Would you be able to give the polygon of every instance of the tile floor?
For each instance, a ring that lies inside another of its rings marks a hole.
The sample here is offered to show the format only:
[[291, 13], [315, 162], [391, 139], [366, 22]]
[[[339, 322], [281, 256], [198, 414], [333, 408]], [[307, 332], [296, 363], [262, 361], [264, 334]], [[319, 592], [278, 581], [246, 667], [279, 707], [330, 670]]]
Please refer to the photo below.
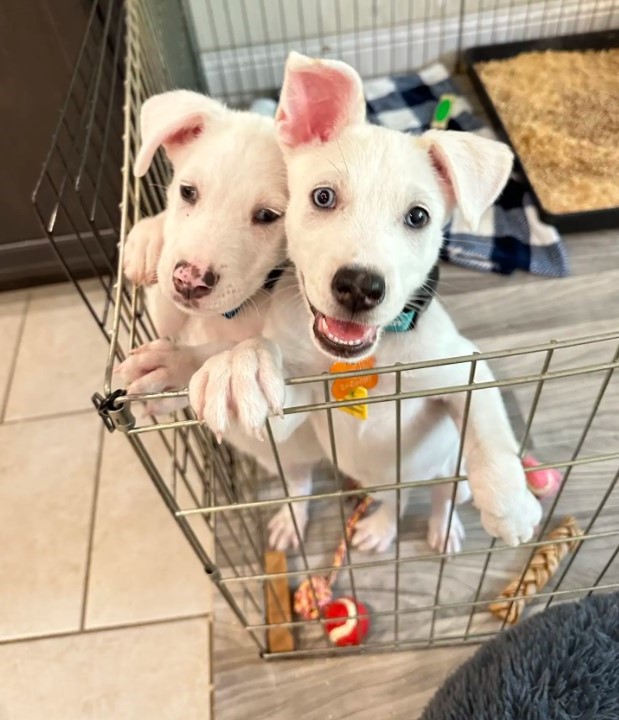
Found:
[[100, 387], [107, 346], [75, 290], [66, 284], [22, 292], [0, 294], [0, 546], [0, 719], [7, 720], [132, 720], [145, 717], [161, 720], [210, 718], [210, 616], [212, 601], [209, 583], [123, 436], [106, 434], [88, 399]]

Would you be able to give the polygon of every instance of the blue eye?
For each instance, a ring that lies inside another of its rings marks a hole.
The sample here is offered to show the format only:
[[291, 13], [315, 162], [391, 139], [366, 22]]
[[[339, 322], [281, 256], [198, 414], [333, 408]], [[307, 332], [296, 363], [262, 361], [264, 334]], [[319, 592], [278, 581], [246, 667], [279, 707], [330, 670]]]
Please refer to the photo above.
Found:
[[419, 206], [415, 206], [410, 209], [405, 217], [405, 224], [414, 229], [420, 229], [424, 227], [429, 223], [430, 219], [429, 212], [424, 208]]
[[336, 194], [333, 189], [326, 187], [321, 187], [314, 190], [312, 194], [312, 200], [315, 206], [322, 209], [331, 209], [335, 207], [336, 201]]

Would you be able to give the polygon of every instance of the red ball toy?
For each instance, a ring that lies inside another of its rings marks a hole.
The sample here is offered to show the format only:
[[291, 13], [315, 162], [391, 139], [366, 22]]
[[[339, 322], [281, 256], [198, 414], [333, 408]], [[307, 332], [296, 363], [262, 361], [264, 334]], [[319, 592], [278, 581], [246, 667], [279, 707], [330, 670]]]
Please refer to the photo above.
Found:
[[348, 597], [342, 597], [327, 604], [323, 609], [325, 624], [331, 642], [337, 646], [353, 646], [360, 645], [369, 632], [370, 626], [369, 612], [366, 606], [360, 602], [355, 603], [355, 599]]

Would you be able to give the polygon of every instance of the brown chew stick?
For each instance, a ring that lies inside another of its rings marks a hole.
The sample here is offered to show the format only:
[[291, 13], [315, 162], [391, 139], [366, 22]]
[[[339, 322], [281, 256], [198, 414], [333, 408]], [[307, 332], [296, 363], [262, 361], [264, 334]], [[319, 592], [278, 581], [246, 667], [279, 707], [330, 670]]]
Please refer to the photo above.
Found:
[[[277, 626], [267, 629], [267, 642], [269, 651], [273, 653], [294, 651], [294, 638], [291, 628], [283, 625], [277, 627], [278, 623], [291, 622], [292, 618], [290, 591], [287, 578], [284, 576], [266, 581], [265, 587], [266, 599], [266, 618], [267, 624]], [[266, 551], [264, 558], [265, 573], [287, 573], [287, 568], [286, 554], [279, 551]]]
[[[513, 581], [501, 592], [499, 597], [506, 599], [489, 604], [489, 611], [499, 619], [504, 620], [511, 625], [515, 624], [520, 618], [528, 598], [538, 593], [556, 572], [562, 559], [578, 545], [577, 538], [583, 534], [574, 517], [568, 516], [550, 533], [546, 536], [546, 540], [564, 540], [555, 544], [547, 544], [538, 548], [532, 558], [521, 582], [519, 578]], [[525, 596], [515, 600], [511, 599], [519, 596]]]

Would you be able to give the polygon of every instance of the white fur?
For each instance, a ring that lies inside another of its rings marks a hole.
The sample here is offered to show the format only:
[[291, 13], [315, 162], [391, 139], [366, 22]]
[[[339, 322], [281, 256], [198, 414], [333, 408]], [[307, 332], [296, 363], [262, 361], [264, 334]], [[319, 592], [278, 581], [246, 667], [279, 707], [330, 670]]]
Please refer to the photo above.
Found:
[[[269, 446], [235, 429], [237, 418], [229, 411], [227, 394], [222, 391], [211, 397], [213, 387], [228, 386], [225, 360], [228, 349], [239, 343], [233, 369], [240, 377], [253, 373], [260, 379], [260, 363], [271, 363], [271, 354], [242, 342], [260, 333], [272, 296], [261, 288], [270, 270], [285, 260], [284, 218], [269, 224], [257, 224], [252, 218], [257, 209], [266, 208], [283, 215], [287, 201], [285, 164], [275, 138], [273, 120], [249, 113], [231, 111], [208, 97], [187, 91], [174, 91], [148, 99], [142, 110], [142, 145], [136, 161], [136, 176], [146, 172], [158, 147], [163, 146], [175, 172], [167, 191], [167, 207], [163, 214], [137, 222], [127, 239], [124, 257], [125, 275], [136, 284], [147, 285], [147, 306], [161, 338], [134, 350], [118, 369], [131, 395], [189, 387], [191, 404], [198, 418], [213, 426], [225, 415], [227, 438], [241, 450], [253, 455], [272, 473], [278, 472]], [[309, 485], [312, 465], [323, 456], [308, 422], [278, 449], [291, 494], [296, 494]], [[195, 301], [184, 300], [174, 288], [173, 271], [180, 260], [204, 271], [212, 267], [221, 278], [210, 294]], [[280, 408], [283, 400], [265, 378], [261, 388], [270, 402], [256, 408], [242, 401], [237, 404], [243, 425], [251, 424], [253, 415], [259, 416], [261, 428], [267, 410]], [[272, 542], [278, 547], [298, 542], [290, 508], [286, 505], [273, 521]], [[182, 400], [151, 403], [147, 412], [166, 413], [188, 404]], [[190, 204], [180, 196], [180, 184], [195, 186], [199, 194], [196, 204]], [[234, 381], [230, 390], [245, 394], [243, 383]], [[242, 305], [241, 311], [232, 319], [221, 315]], [[296, 518], [302, 532], [306, 521], [301, 511]]]
[[[401, 333], [384, 332], [422, 283], [437, 260], [442, 241], [442, 230], [455, 202], [473, 224], [500, 192], [509, 174], [512, 153], [502, 144], [461, 133], [431, 132], [419, 138], [362, 123], [360, 78], [342, 63], [313, 61], [294, 53], [290, 56], [277, 120], [287, 165], [290, 199], [286, 217], [289, 255], [296, 267], [299, 282], [291, 275], [285, 280], [286, 294], [277, 295], [264, 328], [264, 340], [250, 344], [259, 367], [234, 360], [246, 350], [240, 345], [221, 360], [229, 367], [221, 376], [227, 387], [243, 386], [243, 396], [234, 397], [235, 403], [245, 403], [246, 431], [256, 434], [270, 412], [277, 410], [284, 389], [283, 376], [327, 372], [334, 359], [317, 342], [313, 332], [314, 318], [309, 303], [327, 316], [350, 321], [352, 316], [335, 301], [330, 285], [334, 274], [341, 266], [360, 265], [383, 275], [386, 285], [384, 300], [373, 309], [356, 314], [354, 321], [379, 328], [375, 344], [364, 353], [374, 355], [377, 367], [473, 354], [476, 346], [460, 335], [438, 300], [433, 300], [413, 331]], [[540, 504], [528, 490], [510, 425], [498, 389], [473, 391], [464, 443], [464, 459], [473, 496], [486, 531], [512, 545], [529, 539], [541, 517]], [[402, 392], [438, 389], [436, 396], [402, 401], [402, 478], [407, 481], [447, 477], [455, 473], [467, 393], [441, 393], [439, 389], [468, 384], [471, 365], [462, 362], [402, 374]], [[366, 486], [396, 482], [395, 409], [393, 402], [369, 406], [369, 419], [363, 422], [339, 411], [332, 412], [340, 469]], [[383, 505], [360, 523], [352, 543], [365, 550], [383, 550], [395, 535], [395, 493], [378, 493]], [[464, 530], [455, 512], [448, 536], [447, 519], [451, 510], [451, 486], [434, 486], [428, 540], [435, 549], [459, 550]], [[337, 206], [331, 210], [317, 209], [311, 201], [313, 190], [326, 185], [337, 192]], [[428, 211], [431, 223], [417, 231], [403, 223], [409, 208], [419, 205]], [[331, 451], [326, 413], [312, 413], [312, 424], [327, 455]], [[286, 405], [306, 404], [308, 385], [287, 387]], [[382, 375], [374, 393], [388, 394], [396, 392], [394, 375]], [[477, 362], [475, 383], [493, 380], [485, 362]], [[280, 421], [280, 439], [299, 422], [296, 413]], [[209, 420], [215, 432], [223, 432], [228, 421], [224, 412]], [[281, 374], [277, 352], [269, 362], [263, 352], [272, 352], [271, 341], [279, 347], [284, 358]], [[470, 491], [461, 483], [456, 500], [466, 500]], [[313, 390], [314, 402], [324, 400], [321, 384]], [[329, 107], [329, 113], [312, 115], [314, 107]], [[213, 388], [213, 397], [226, 388]], [[307, 91], [313, 102], [302, 101]]]

